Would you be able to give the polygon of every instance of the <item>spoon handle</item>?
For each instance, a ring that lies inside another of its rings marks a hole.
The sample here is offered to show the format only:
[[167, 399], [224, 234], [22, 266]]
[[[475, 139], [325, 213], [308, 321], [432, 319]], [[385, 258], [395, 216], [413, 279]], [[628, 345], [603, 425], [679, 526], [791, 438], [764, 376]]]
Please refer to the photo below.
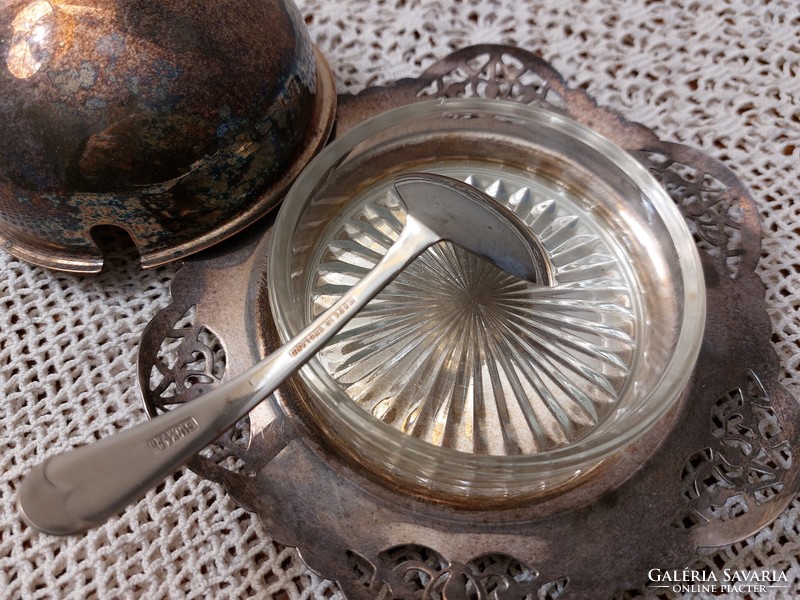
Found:
[[429, 246], [439, 240], [438, 235], [409, 215], [399, 237], [379, 263], [360, 281], [295, 337], [256, 365], [217, 388], [177, 408], [127, 430], [63, 454], [48, 458], [33, 468], [21, 485], [17, 500], [18, 508], [24, 520], [35, 528], [49, 534], [62, 535], [78, 533], [100, 523], [143, 495], [230, 427], [271, 393], [289, 376], [304, 364], [368, 302], [417, 256]]

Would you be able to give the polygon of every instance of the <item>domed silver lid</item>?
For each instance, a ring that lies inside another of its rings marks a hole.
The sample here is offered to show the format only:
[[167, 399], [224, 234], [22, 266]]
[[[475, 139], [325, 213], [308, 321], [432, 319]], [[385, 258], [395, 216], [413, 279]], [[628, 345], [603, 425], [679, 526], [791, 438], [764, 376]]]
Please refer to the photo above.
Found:
[[169, 1], [82, 2], [80, 7], [39, 0], [5, 3], [0, 10], [0, 24], [10, 33], [0, 41], [0, 202], [0, 242], [9, 253], [36, 264], [71, 271], [99, 271], [103, 261], [91, 234], [96, 226], [117, 226], [128, 232], [139, 249], [145, 268], [167, 262], [212, 245], [249, 225], [273, 207], [299, 171], [327, 139], [335, 110], [335, 91], [327, 64], [312, 46], [300, 13], [290, 0], [204, 0], [200, 5]]

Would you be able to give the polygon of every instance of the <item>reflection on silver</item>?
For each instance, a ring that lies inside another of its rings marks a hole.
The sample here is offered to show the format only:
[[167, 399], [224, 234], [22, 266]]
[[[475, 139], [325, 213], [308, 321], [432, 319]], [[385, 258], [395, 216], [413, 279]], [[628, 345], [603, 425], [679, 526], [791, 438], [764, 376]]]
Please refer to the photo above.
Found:
[[52, 33], [55, 27], [55, 12], [51, 3], [44, 0], [38, 0], [28, 5], [18, 13], [12, 22], [12, 38], [6, 60], [7, 67], [13, 76], [22, 79], [29, 78], [38, 72], [46, 62], [51, 50], [49, 46]]

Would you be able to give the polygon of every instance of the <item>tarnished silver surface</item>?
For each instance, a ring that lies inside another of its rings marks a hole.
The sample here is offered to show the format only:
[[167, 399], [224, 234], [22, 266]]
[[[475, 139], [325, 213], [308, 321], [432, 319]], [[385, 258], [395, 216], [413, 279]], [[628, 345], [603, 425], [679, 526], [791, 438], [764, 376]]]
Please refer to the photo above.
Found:
[[[645, 584], [649, 567], [684, 567], [700, 547], [724, 546], [752, 534], [776, 517], [799, 491], [800, 413], [797, 402], [778, 383], [778, 362], [770, 341], [770, 326], [763, 300], [765, 288], [755, 273], [760, 247], [759, 221], [754, 201], [738, 179], [724, 165], [692, 148], [660, 141], [651, 131], [599, 106], [581, 90], [570, 89], [548, 63], [521, 49], [480, 45], [454, 53], [415, 79], [339, 98], [338, 133], [374, 113], [430, 96], [504, 97], [524, 102], [545, 102], [607, 136], [647, 166], [682, 210], [697, 242], [704, 264], [708, 302], [707, 324], [702, 350], [682, 403], [661, 428], [655, 429], [579, 485], [528, 504], [498, 510], [490, 505], [470, 509], [432, 503], [422, 495], [399, 494], [388, 481], [377, 482], [341, 463], [292, 408], [300, 387], [291, 383], [193, 460], [193, 470], [224, 485], [243, 507], [257, 512], [274, 538], [298, 548], [311, 569], [338, 581], [350, 600], [394, 597], [491, 598], [602, 598], [617, 590]], [[252, 254], [261, 234], [252, 231], [249, 238], [186, 262], [173, 284], [173, 303], [150, 323], [140, 347], [139, 377], [151, 413], [185, 401], [245, 369], [277, 344], [266, 295], [265, 256]]]
[[333, 77], [323, 56], [312, 44], [300, 11], [290, 0], [212, 0], [193, 3], [85, 0], [79, 3], [13, 0], [0, 4], [2, 75], [0, 85], [0, 248], [21, 259], [48, 268], [78, 272], [99, 272], [104, 261], [93, 235], [109, 225], [126, 230], [140, 252], [142, 267], [153, 267], [188, 256], [235, 234], [274, 208], [304, 165], [327, 140], [333, 124], [336, 96]]

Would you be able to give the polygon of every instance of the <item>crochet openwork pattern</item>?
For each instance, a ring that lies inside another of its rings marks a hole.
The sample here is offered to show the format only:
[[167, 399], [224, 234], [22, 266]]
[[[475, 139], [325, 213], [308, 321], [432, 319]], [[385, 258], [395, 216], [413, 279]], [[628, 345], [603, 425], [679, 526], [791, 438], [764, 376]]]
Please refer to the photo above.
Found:
[[[762, 257], [758, 270], [767, 287], [766, 301], [773, 328], [773, 342], [783, 368], [781, 381], [795, 397], [800, 397], [800, 80], [800, 17], [794, 0], [722, 0], [706, 3], [687, 0], [557, 0], [526, 2], [515, 0], [298, 0], [312, 37], [332, 66], [340, 93], [356, 93], [364, 88], [414, 76], [453, 50], [477, 43], [509, 43], [535, 52], [553, 64], [572, 87], [585, 88], [599, 103], [620, 111], [628, 120], [644, 123], [665, 140], [688, 144], [725, 163], [748, 186], [759, 207], [763, 223]], [[221, 487], [183, 468], [124, 513], [81, 537], [56, 538], [36, 533], [19, 521], [13, 501], [21, 477], [45, 456], [120, 430], [146, 418], [136, 387], [136, 345], [149, 320], [169, 303], [169, 284], [178, 268], [174, 265], [141, 272], [127, 247], [113, 239], [111, 255], [101, 275], [81, 276], [45, 271], [0, 253], [0, 545], [0, 596], [7, 598], [272, 598], [276, 599], [341, 598], [338, 586], [308, 571], [295, 551], [272, 541], [256, 517], [236, 506]], [[697, 568], [772, 569], [788, 573], [790, 588], [774, 598], [800, 596], [800, 503], [796, 500], [773, 524], [740, 543], [701, 555]], [[616, 597], [670, 597], [645, 589], [619, 592]], [[704, 468], [702, 456], [692, 468]]]

